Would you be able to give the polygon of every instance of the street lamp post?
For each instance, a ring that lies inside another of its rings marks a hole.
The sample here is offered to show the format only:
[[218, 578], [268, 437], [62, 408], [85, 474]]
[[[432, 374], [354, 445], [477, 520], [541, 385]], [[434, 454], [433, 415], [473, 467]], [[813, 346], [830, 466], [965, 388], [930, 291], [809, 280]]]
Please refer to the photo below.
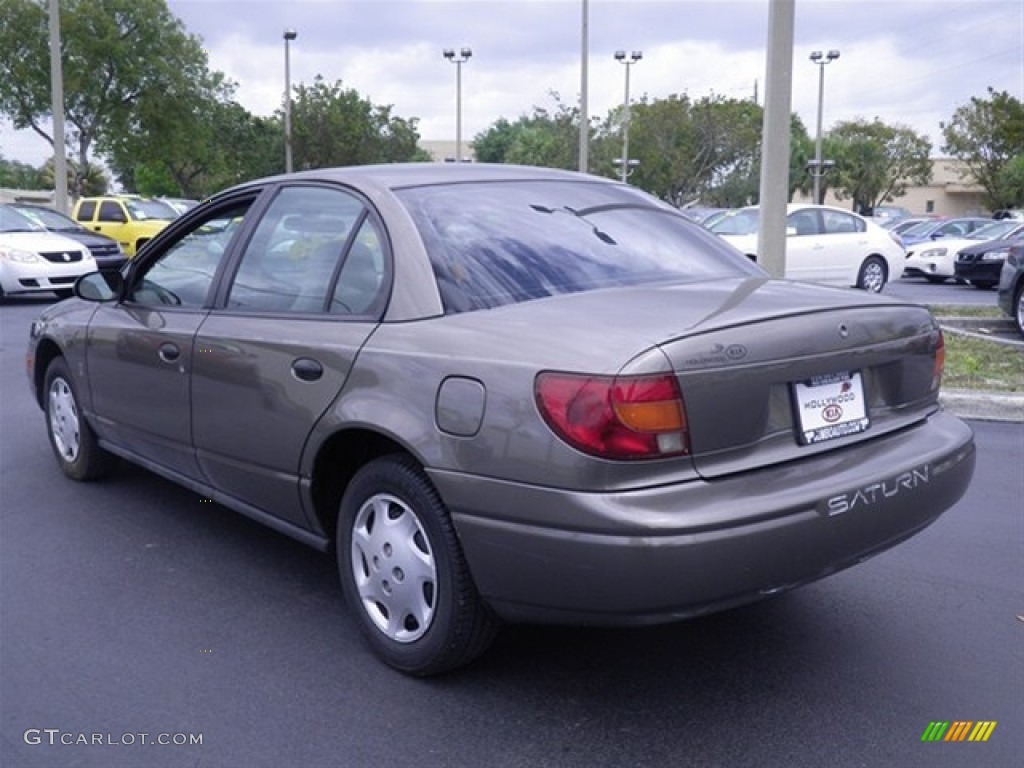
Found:
[[841, 52], [833, 49], [824, 54], [820, 51], [813, 51], [809, 57], [811, 61], [819, 66], [819, 89], [817, 119], [817, 128], [815, 148], [815, 158], [811, 171], [814, 182], [813, 192], [814, 198], [814, 204], [819, 205], [823, 202], [821, 195], [821, 179], [831, 165], [826, 166], [822, 159], [822, 131], [824, 87], [824, 71], [825, 65], [839, 58]]
[[630, 67], [642, 58], [642, 51], [632, 51], [628, 59], [625, 51], [619, 50], [614, 53], [614, 58], [625, 66], [624, 118], [623, 123], [623, 146], [621, 162], [621, 182], [627, 182], [630, 168], [629, 151], [630, 101]]
[[297, 33], [294, 29], [286, 28], [283, 33], [285, 48], [285, 100], [284, 109], [285, 147], [285, 171], [290, 174], [293, 170], [292, 149], [291, 115], [290, 70], [290, 42], [296, 39]]
[[461, 121], [462, 117], [461, 98], [461, 66], [471, 58], [472, 54], [472, 50], [468, 47], [462, 47], [457, 57], [454, 49], [443, 49], [443, 56], [456, 65], [456, 155], [455, 159], [456, 163], [462, 162], [463, 157], [462, 152], [462, 128]]

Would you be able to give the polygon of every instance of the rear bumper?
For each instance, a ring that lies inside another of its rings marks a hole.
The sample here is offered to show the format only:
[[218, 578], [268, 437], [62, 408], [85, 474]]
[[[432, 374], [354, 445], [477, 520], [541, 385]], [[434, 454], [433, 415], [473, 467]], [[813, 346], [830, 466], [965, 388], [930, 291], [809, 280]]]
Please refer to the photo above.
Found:
[[438, 471], [430, 474], [451, 511], [479, 591], [505, 620], [553, 623], [640, 624], [668, 621], [741, 604], [824, 577], [885, 550], [926, 527], [962, 497], [973, 473], [975, 454], [972, 430], [957, 418], [941, 412], [913, 428], [858, 445], [782, 465], [713, 480], [616, 493], [585, 493], [524, 485]]

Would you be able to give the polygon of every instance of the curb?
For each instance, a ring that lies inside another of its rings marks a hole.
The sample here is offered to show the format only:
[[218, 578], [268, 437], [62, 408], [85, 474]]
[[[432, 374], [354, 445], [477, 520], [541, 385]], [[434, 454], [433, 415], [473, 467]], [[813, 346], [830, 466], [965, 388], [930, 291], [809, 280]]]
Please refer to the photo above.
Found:
[[995, 392], [976, 390], [944, 390], [940, 390], [939, 400], [943, 407], [960, 417], [966, 419], [1015, 423], [1024, 423], [1024, 394]]
[[1013, 321], [1008, 318], [972, 318], [944, 317], [940, 316], [935, 318], [944, 332], [1005, 345], [1017, 349], [1024, 350], [1024, 338], [1020, 338]]

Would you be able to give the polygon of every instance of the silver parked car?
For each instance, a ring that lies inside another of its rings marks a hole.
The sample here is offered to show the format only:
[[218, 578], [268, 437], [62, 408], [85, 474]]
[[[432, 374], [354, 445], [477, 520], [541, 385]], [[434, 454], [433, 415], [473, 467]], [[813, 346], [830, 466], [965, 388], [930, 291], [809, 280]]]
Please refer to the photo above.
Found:
[[772, 279], [735, 249], [667, 205], [618, 182], [573, 173], [508, 166], [415, 164], [312, 171], [258, 181], [226, 191], [172, 223], [124, 272], [98, 272], [79, 281], [74, 298], [44, 311], [32, 328], [27, 371], [59, 465], [72, 479], [89, 480], [103, 476], [121, 456], [324, 551], [335, 549], [344, 593], [375, 653], [399, 670], [420, 675], [450, 670], [483, 653], [502, 620], [615, 625], [669, 621], [757, 600], [852, 566], [922, 530], [962, 497], [973, 473], [972, 430], [937, 405], [943, 365], [943, 335], [926, 308], [861, 292]]

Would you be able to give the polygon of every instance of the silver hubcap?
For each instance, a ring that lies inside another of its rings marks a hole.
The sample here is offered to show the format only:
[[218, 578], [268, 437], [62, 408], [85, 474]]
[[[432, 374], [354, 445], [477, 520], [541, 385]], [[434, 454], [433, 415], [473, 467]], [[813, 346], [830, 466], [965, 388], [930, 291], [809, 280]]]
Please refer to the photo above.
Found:
[[80, 448], [80, 428], [77, 408], [71, 388], [65, 379], [59, 377], [54, 379], [50, 386], [48, 400], [48, 411], [53, 442], [62, 459], [69, 463], [73, 463], [77, 459]]
[[884, 273], [880, 264], [874, 260], [864, 266], [863, 287], [867, 290], [873, 292], [880, 292], [884, 284]]
[[1018, 294], [1017, 301], [1016, 314], [1018, 327], [1023, 334], [1024, 332], [1024, 289]]
[[437, 573], [434, 558], [423, 527], [413, 510], [397, 497], [378, 493], [366, 501], [360, 509], [353, 524], [351, 558], [353, 573], [363, 608], [379, 630], [392, 640], [404, 643], [416, 641], [428, 630], [436, 610], [437, 598]]

